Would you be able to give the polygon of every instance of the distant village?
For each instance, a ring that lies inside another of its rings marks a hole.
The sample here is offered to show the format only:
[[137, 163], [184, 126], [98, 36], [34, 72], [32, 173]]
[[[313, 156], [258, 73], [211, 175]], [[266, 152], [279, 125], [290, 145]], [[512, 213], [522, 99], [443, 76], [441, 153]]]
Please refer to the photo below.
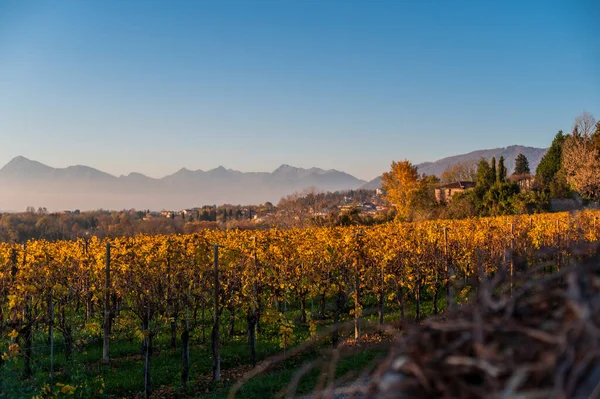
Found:
[[101, 237], [114, 236], [131, 236], [137, 234], [188, 234], [207, 229], [265, 229], [273, 227], [285, 228], [330, 225], [371, 224], [390, 220], [391, 207], [384, 202], [382, 190], [353, 190], [323, 193], [311, 188], [302, 192], [298, 192], [281, 199], [276, 205], [270, 202], [256, 205], [207, 205], [182, 209], [147, 210], [96, 210], [92, 211], [66, 210], [58, 212], [50, 212], [45, 208], [26, 207], [25, 212], [13, 213], [0, 213], [0, 241], [24, 242], [30, 239], [41, 239], [54, 240], [93, 236]]
[[[231, 205], [195, 207], [179, 210], [146, 211], [143, 220], [148, 221], [160, 218], [179, 219], [191, 222], [200, 222], [204, 221], [213, 222], [225, 222], [229, 220], [250, 220], [256, 223], [266, 223], [277, 220], [279, 216], [291, 216], [298, 220], [303, 215], [313, 217], [328, 217], [334, 214], [350, 212], [357, 212], [361, 214], [374, 216], [378, 214], [389, 210], [389, 206], [382, 200], [383, 190], [379, 188], [375, 190], [351, 190], [340, 195], [336, 193], [319, 193], [315, 191], [295, 194], [284, 198], [277, 207], [269, 202], [254, 206], [238, 206]], [[307, 197], [313, 199], [313, 204], [307, 203], [305, 207], [301, 204], [293, 207], [285, 206], [292, 202], [300, 202]], [[362, 194], [356, 197], [355, 193]]]

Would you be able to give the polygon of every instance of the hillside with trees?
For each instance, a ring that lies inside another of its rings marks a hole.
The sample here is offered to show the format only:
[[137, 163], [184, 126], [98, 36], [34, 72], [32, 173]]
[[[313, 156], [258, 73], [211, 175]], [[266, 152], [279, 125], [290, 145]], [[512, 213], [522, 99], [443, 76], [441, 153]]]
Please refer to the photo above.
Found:
[[[572, 133], [566, 136], [561, 130], [556, 135], [549, 149], [538, 162], [532, 163], [525, 154], [519, 153], [514, 158], [514, 167], [508, 168], [505, 156], [493, 157], [489, 161], [482, 157], [476, 163], [472, 160], [451, 164], [441, 175], [441, 180], [433, 175], [419, 174], [421, 169], [407, 160], [392, 163], [390, 172], [384, 173], [382, 177], [385, 198], [393, 204], [398, 220], [417, 220], [437, 218], [461, 218], [477, 216], [494, 216], [543, 212], [551, 210], [554, 200], [568, 200], [565, 205], [576, 208], [596, 204], [600, 197], [600, 123], [589, 112], [576, 117]], [[434, 191], [440, 187], [439, 183], [450, 183], [469, 180], [475, 183], [474, 188], [459, 192], [452, 196], [450, 201], [435, 202]], [[532, 165], [536, 165], [532, 175]]]
[[[513, 172], [516, 163], [516, 159], [519, 154], [523, 154], [529, 161], [532, 169], [535, 169], [547, 150], [547, 148], [539, 148], [516, 145], [512, 145], [507, 147], [481, 150], [478, 150], [463, 154], [455, 155], [437, 160], [433, 162], [425, 162], [416, 165], [419, 174], [434, 175], [444, 180], [443, 174], [457, 165], [465, 165], [472, 166], [477, 164], [481, 158], [490, 160], [494, 157], [497, 159], [504, 157], [509, 174]], [[377, 177], [365, 184], [360, 188], [367, 189], [375, 189], [380, 188], [382, 183], [381, 176]]]

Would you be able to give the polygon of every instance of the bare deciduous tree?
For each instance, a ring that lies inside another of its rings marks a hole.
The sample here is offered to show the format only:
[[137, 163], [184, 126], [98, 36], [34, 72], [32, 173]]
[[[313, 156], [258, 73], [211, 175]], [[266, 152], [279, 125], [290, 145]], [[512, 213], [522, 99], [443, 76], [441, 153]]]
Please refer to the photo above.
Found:
[[582, 115], [578, 116], [575, 120], [573, 132], [577, 132], [578, 135], [583, 136], [590, 136], [594, 132], [596, 121], [593, 115], [588, 112], [584, 112]]
[[595, 127], [595, 120], [590, 113], [585, 113], [576, 119], [574, 133], [577, 133], [567, 139], [564, 144], [562, 158], [562, 167], [565, 173], [568, 184], [570, 185], [583, 196], [595, 199], [600, 198], [600, 157], [597, 148], [595, 147], [592, 135]]
[[457, 163], [451, 165], [442, 173], [441, 178], [442, 183], [450, 183], [458, 181], [476, 181], [477, 175], [477, 167], [479, 160], [476, 159]]
[[309, 219], [319, 214], [325, 205], [323, 197], [323, 193], [319, 192], [315, 187], [311, 187], [300, 192], [296, 192], [281, 199], [277, 206], [279, 211], [275, 221], [278, 225], [288, 228], [293, 227], [304, 227]]

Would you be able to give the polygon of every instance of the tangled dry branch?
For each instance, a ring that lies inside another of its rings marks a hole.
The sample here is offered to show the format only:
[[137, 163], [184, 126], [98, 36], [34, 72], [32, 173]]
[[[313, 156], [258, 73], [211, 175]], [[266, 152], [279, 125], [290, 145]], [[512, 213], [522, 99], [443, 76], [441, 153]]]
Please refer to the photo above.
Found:
[[[334, 381], [335, 367], [341, 355], [348, 355], [350, 348], [336, 347], [326, 357], [310, 362], [300, 369], [281, 396], [288, 398], [294, 397], [299, 380], [313, 368], [319, 368], [323, 374], [310, 398], [399, 398], [410, 399], [433, 398], [524, 398], [600, 398], [600, 245], [586, 244], [571, 248], [570, 256], [577, 260], [575, 264], [548, 275], [540, 275], [540, 267], [532, 268], [517, 279], [512, 295], [505, 276], [481, 276], [470, 302], [420, 324], [380, 326], [390, 338], [386, 357], [351, 381], [345, 379]], [[244, 381], [315, 345], [318, 338], [287, 354], [271, 360], [244, 378], [232, 392], [232, 398]]]

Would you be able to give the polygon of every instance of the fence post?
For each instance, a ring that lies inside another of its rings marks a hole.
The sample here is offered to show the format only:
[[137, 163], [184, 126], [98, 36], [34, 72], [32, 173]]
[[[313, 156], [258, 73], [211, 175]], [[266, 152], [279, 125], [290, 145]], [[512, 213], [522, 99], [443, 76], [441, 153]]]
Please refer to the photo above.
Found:
[[220, 381], [220, 358], [219, 316], [218, 310], [219, 304], [219, 277], [218, 273], [219, 259], [218, 244], [214, 244], [214, 249], [214, 306], [213, 319], [212, 342], [213, 372], [213, 381]]
[[110, 333], [111, 328], [110, 327], [111, 320], [110, 319], [111, 314], [110, 305], [110, 243], [106, 243], [106, 248], [105, 275], [105, 296], [104, 323], [103, 356], [102, 361], [104, 364], [108, 364], [110, 360], [109, 355]]

